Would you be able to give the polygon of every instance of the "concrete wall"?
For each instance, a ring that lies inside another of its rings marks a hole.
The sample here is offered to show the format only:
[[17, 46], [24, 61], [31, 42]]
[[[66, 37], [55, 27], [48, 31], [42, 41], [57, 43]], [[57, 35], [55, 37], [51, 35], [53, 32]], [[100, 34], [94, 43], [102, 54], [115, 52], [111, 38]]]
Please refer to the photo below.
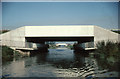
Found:
[[98, 41], [104, 41], [102, 40], [107, 41], [109, 40], [110, 41], [116, 42], [120, 40], [118, 38], [119, 34], [114, 32], [113, 32], [109, 30], [107, 30], [103, 28], [96, 26], [94, 26], [94, 40], [95, 46]]
[[10, 31], [6, 33], [1, 34], [1, 36], [2, 38], [1, 37], [2, 43], [3, 44], [9, 46], [23, 47], [25, 47], [25, 28], [24, 27], [20, 27], [20, 28], [13, 30]]
[[[105, 29], [97, 26], [89, 25], [70, 25], [68, 26], [27, 26], [21, 27], [6, 33], [0, 35], [2, 37], [1, 39], [3, 44], [10, 46], [23, 47], [27, 46], [25, 42], [26, 42], [25, 37], [69, 37], [67, 36], [74, 37], [83, 37], [94, 36], [94, 45], [99, 41], [105, 40], [106, 41], [110, 40], [111, 41], [115, 41], [113, 42], [119, 41], [118, 37], [120, 37], [120, 35], [111, 31]], [[35, 44], [30, 44], [34, 46], [32, 47], [36, 47], [39, 45]], [[93, 45], [90, 43], [88, 44], [84, 44], [89, 47], [89, 45]], [[29, 47], [29, 44], [28, 45]]]
[[73, 36], [73, 37], [77, 36], [81, 37], [82, 36], [86, 37], [89, 36], [93, 36], [94, 34], [94, 27], [91, 25], [92, 26], [88, 25], [80, 25], [82, 26], [78, 25], [71, 25], [67, 26], [25, 26], [26, 31], [25, 32], [25, 36], [28, 37], [58, 37], [63, 36], [64, 37], [69, 36]]
[[[5, 32], [7, 33], [4, 33], [0, 35], [2, 37], [0, 38], [2, 42], [2, 45], [5, 45], [10, 46], [10, 40], [11, 36], [10, 38], [10, 32]], [[9, 40], [9, 41], [8, 42], [8, 40]]]

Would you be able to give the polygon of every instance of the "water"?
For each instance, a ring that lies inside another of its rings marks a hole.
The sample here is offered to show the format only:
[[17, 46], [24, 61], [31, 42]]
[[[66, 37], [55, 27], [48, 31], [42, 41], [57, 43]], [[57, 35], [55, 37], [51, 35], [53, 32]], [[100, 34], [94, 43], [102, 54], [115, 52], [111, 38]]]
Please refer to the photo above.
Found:
[[38, 52], [38, 54], [32, 54], [31, 56], [23, 58], [21, 58], [17, 60], [15, 59], [11, 62], [7, 63], [3, 65], [3, 72], [2, 70], [3, 76], [8, 77], [116, 77], [118, 76], [118, 72], [114, 71], [108, 71], [108, 69], [103, 69], [101, 70], [98, 65], [98, 63], [95, 58], [89, 56], [88, 54], [74, 53], [73, 50], [68, 49], [64, 48], [61, 48], [57, 49], [49, 49], [49, 51], [48, 53], [44, 52]]

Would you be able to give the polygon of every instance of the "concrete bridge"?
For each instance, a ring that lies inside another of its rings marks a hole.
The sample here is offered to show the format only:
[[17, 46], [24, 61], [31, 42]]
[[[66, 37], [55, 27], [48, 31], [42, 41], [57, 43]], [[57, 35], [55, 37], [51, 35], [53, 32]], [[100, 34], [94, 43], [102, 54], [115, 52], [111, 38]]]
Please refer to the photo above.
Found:
[[8, 32], [0, 35], [2, 38], [0, 40], [2, 41], [2, 45], [6, 45], [11, 47], [20, 48], [36, 48], [40, 47], [39, 48], [44, 46], [45, 44], [45, 42], [50, 41], [78, 41], [78, 44], [84, 48], [94, 48], [96, 47], [96, 43], [100, 41], [107, 41], [109, 40], [115, 42], [119, 41], [118, 38], [120, 35], [109, 30], [107, 30], [103, 28], [93, 25], [63, 25], [61, 26], [24, 26]]
[[64, 43], [57, 43], [56, 46], [59, 46], [57, 47], [62, 46], [68, 46], [68, 44]]

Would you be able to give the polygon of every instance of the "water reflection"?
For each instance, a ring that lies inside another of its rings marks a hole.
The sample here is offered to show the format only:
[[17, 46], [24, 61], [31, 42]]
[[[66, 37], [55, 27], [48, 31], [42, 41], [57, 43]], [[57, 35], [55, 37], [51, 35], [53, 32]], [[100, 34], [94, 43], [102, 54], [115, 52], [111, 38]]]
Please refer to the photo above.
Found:
[[[49, 52], [46, 52], [32, 51], [30, 57], [23, 58], [10, 63], [9, 65], [4, 65], [3, 68], [3, 75], [8, 75], [12, 77], [88, 77], [92, 75], [99, 77], [100, 76], [101, 78], [101, 73], [103, 73], [107, 72], [107, 70], [99, 71], [98, 65], [96, 60], [94, 58], [90, 58], [88, 53], [83, 51], [79, 52], [74, 52], [73, 50], [67, 49], [49, 49]], [[97, 74], [99, 75], [94, 75]], [[116, 72], [115, 73], [116, 75]]]
[[36, 63], [40, 65], [41, 64], [49, 63], [53, 65], [52, 66], [59, 68], [67, 68], [65, 69], [77, 67], [78, 69], [78, 67], [82, 67], [85, 62], [85, 57], [80, 55], [79, 53], [74, 53], [73, 50], [63, 49], [50, 49], [48, 53], [44, 52], [46, 53], [42, 53], [38, 52], [38, 54], [36, 56]]

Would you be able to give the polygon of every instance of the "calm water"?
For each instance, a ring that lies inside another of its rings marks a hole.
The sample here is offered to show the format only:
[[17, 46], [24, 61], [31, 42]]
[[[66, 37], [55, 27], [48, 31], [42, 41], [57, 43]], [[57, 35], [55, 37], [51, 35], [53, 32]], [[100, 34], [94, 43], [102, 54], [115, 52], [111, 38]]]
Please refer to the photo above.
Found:
[[38, 52], [38, 54], [33, 54], [28, 57], [18, 59], [18, 60], [15, 59], [11, 62], [7, 63], [3, 65], [3, 76], [12, 77], [92, 77], [90, 76], [97, 77], [116, 77], [118, 76], [118, 72], [114, 71], [108, 71], [108, 69], [102, 69], [102, 71], [98, 65], [98, 63], [95, 58], [92, 57], [87, 54], [75, 53], [74, 54], [73, 50], [62, 48], [64, 49], [49, 49], [49, 51], [48, 53]]

